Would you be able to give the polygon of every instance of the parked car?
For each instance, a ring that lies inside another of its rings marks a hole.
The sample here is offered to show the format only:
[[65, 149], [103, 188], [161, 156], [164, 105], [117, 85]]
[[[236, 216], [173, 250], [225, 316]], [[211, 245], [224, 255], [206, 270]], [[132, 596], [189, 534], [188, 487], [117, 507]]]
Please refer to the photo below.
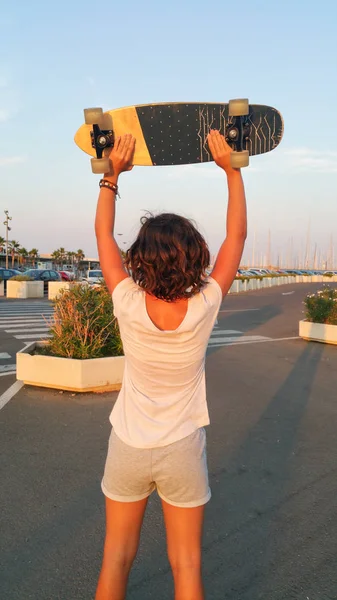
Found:
[[16, 275], [23, 275], [21, 274], [23, 273], [16, 269], [12, 269], [0, 268], [0, 279], [6, 281], [12, 277]]
[[23, 274], [35, 280], [47, 281], [61, 281], [61, 277], [58, 272], [54, 271], [55, 270], [35, 269], [30, 269]]
[[241, 269], [242, 268], [238, 269], [237, 274], [238, 277], [243, 276], [248, 277], [246, 276], [250, 277], [254, 274], [253, 273], [247, 270]]
[[69, 271], [67, 271], [61, 270], [63, 271], [59, 271], [59, 273], [61, 277], [62, 280], [67, 281], [73, 281], [75, 278], [75, 274]]
[[101, 270], [91, 270], [87, 271], [85, 276], [81, 280], [85, 281], [90, 284], [99, 284], [100, 282], [103, 278], [103, 274]]

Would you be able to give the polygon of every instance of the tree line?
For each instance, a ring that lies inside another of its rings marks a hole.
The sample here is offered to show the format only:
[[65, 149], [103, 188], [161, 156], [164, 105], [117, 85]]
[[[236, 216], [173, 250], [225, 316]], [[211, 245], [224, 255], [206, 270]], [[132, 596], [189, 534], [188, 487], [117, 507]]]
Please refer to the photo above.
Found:
[[[12, 268], [14, 268], [15, 259], [21, 267], [28, 263], [31, 264], [33, 268], [35, 268], [39, 253], [38, 249], [34, 248], [28, 251], [26, 248], [22, 247], [18, 241], [13, 240], [8, 242], [8, 253], [11, 258]], [[68, 251], [62, 247], [52, 252], [51, 256], [55, 264], [60, 267], [66, 263], [73, 266], [78, 266], [81, 260], [85, 259], [85, 255], [82, 249], [77, 250], [76, 252], [72, 251]], [[0, 236], [0, 253], [5, 253], [5, 239]]]

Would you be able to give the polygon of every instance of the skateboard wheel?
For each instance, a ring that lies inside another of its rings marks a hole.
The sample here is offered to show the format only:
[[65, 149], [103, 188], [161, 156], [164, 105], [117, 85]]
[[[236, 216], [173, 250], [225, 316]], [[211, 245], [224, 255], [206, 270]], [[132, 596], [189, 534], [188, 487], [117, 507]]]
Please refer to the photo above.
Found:
[[84, 112], [85, 124], [98, 124], [102, 121], [103, 117], [103, 109], [101, 108], [87, 108], [89, 109], [84, 109]]
[[235, 99], [229, 101], [228, 114], [230, 116], [241, 116], [248, 115], [249, 113], [249, 104], [248, 99]]
[[230, 158], [232, 168], [237, 168], [237, 169], [241, 168], [246, 167], [249, 165], [249, 152], [246, 150], [239, 152], [233, 152], [231, 153]]
[[95, 158], [91, 158], [91, 164], [92, 172], [95, 174], [109, 173], [111, 166], [109, 158], [103, 158], [99, 159]]

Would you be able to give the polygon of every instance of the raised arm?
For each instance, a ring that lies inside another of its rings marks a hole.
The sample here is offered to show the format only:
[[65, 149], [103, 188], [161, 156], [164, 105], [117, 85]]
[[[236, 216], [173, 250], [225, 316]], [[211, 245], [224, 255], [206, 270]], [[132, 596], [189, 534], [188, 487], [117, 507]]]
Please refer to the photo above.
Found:
[[130, 135], [126, 135], [121, 138], [118, 138], [110, 154], [111, 166], [111, 173], [104, 175], [104, 179], [111, 184], [114, 189], [106, 187], [101, 187], [98, 199], [95, 222], [95, 229], [100, 263], [104, 279], [111, 294], [117, 284], [128, 276], [123, 264], [122, 256], [114, 236], [115, 210], [116, 191], [118, 190], [118, 179], [121, 172], [131, 170], [132, 168], [132, 161], [135, 145], [135, 139]]
[[208, 141], [211, 152], [216, 164], [226, 172], [228, 187], [228, 201], [226, 231], [226, 237], [219, 250], [211, 276], [218, 282], [224, 295], [226, 295], [231, 286], [239, 267], [247, 234], [247, 220], [246, 203], [244, 186], [240, 170], [231, 168], [230, 157], [231, 149], [221, 134], [217, 131], [212, 130], [208, 137]]

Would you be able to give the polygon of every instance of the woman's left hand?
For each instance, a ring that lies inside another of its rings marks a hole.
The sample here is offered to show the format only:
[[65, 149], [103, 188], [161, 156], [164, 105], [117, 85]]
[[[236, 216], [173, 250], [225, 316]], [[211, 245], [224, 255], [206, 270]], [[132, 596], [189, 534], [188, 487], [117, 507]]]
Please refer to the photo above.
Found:
[[113, 147], [110, 153], [109, 157], [112, 164], [112, 171], [113, 175], [118, 177], [120, 173], [131, 170], [133, 166], [132, 162], [135, 148], [135, 144], [136, 140], [131, 134], [126, 134], [117, 138]]

